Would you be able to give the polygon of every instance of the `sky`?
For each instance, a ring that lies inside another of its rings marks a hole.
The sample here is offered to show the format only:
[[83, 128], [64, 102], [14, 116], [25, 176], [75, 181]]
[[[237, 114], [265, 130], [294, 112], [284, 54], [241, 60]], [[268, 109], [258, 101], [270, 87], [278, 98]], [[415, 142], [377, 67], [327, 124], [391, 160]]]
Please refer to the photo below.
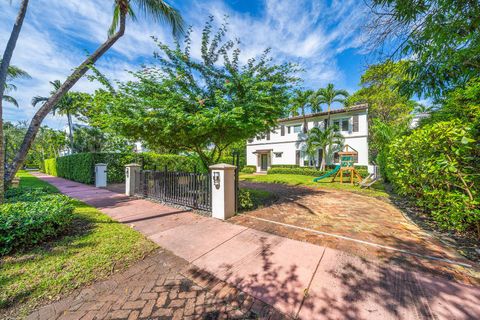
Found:
[[[179, 10], [188, 26], [193, 26], [192, 56], [199, 55], [201, 31], [210, 14], [220, 24], [227, 15], [229, 25], [228, 38], [240, 38], [241, 60], [245, 61], [260, 54], [267, 48], [271, 48], [271, 55], [275, 63], [292, 62], [297, 64], [305, 71], [300, 75], [304, 80], [304, 88], [316, 89], [330, 83], [351, 93], [357, 90], [361, 75], [366, 67], [367, 55], [363, 46], [365, 38], [362, 27], [368, 17], [368, 10], [363, 1], [351, 0], [337, 1], [311, 0], [172, 0], [167, 2]], [[48, 96], [51, 89], [49, 82], [57, 79], [64, 81], [74, 67], [80, 64], [89, 52], [93, 52], [106, 38], [113, 11], [113, 0], [38, 0], [31, 1], [12, 61], [16, 65], [29, 73], [31, 78], [14, 82], [19, 90], [9, 93], [19, 101], [19, 109], [5, 102], [4, 121], [29, 121], [37, 110], [29, 103], [34, 96]], [[140, 17], [136, 22], [128, 21], [126, 33], [97, 64], [98, 69], [110, 79], [123, 81], [131, 78], [128, 71], [138, 70], [142, 64], [153, 63], [153, 52], [157, 50], [150, 36], [154, 36], [163, 42], [172, 43], [171, 29], [167, 26]], [[0, 5], [0, 49], [2, 53], [10, 34], [18, 9], [20, 0], [1, 0]], [[63, 128], [66, 124], [66, 117], [49, 115], [43, 123], [54, 128]], [[93, 92], [98, 85], [82, 78], [72, 90], [77, 91]]]

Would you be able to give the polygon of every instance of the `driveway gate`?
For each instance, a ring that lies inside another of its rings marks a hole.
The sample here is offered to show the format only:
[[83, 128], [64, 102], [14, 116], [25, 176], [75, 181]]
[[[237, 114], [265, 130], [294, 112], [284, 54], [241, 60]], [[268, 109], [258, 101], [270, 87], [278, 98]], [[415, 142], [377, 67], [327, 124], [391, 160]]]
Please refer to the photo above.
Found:
[[160, 201], [181, 205], [195, 209], [211, 211], [211, 175], [207, 173], [174, 172], [165, 170], [164, 171], [140, 170], [136, 179], [139, 183], [136, 184], [135, 195]]

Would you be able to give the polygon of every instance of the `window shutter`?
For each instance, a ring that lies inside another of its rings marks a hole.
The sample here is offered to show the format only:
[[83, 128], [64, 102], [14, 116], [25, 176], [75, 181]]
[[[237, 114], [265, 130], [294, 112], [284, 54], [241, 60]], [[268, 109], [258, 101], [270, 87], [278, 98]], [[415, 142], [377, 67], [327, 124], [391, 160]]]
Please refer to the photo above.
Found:
[[353, 118], [353, 132], [359, 132], [359, 117], [358, 115], [354, 115]]
[[285, 126], [283, 125], [281, 125], [281, 136], [284, 136], [285, 134]]
[[270, 140], [270, 132], [267, 132], [266, 136], [266, 140]]

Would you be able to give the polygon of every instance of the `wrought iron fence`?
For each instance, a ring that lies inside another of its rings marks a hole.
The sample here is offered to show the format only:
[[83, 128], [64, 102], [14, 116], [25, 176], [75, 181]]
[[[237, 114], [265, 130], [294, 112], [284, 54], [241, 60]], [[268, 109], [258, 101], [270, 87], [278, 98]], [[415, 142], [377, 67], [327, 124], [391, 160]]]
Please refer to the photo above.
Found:
[[166, 170], [162, 171], [144, 170], [140, 170], [135, 178], [140, 183], [136, 183], [135, 195], [155, 200], [177, 204], [196, 209], [211, 211], [211, 175], [207, 173], [172, 172]]

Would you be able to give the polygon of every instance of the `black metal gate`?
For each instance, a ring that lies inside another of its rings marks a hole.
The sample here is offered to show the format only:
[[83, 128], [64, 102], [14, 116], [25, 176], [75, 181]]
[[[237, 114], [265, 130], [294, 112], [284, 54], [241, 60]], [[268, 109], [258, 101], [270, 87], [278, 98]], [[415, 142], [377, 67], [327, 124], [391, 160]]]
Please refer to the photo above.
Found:
[[135, 195], [141, 197], [149, 198], [155, 200], [181, 205], [195, 209], [211, 211], [211, 175], [207, 173], [174, 172], [165, 170], [164, 171], [144, 170], [140, 170], [135, 179], [140, 183], [136, 183]]
[[239, 191], [240, 193], [239, 184], [239, 173], [240, 169], [239, 164], [239, 153], [238, 151], [234, 151], [232, 154], [232, 165], [236, 166], [235, 171], [235, 212], [238, 212], [239, 208]]

